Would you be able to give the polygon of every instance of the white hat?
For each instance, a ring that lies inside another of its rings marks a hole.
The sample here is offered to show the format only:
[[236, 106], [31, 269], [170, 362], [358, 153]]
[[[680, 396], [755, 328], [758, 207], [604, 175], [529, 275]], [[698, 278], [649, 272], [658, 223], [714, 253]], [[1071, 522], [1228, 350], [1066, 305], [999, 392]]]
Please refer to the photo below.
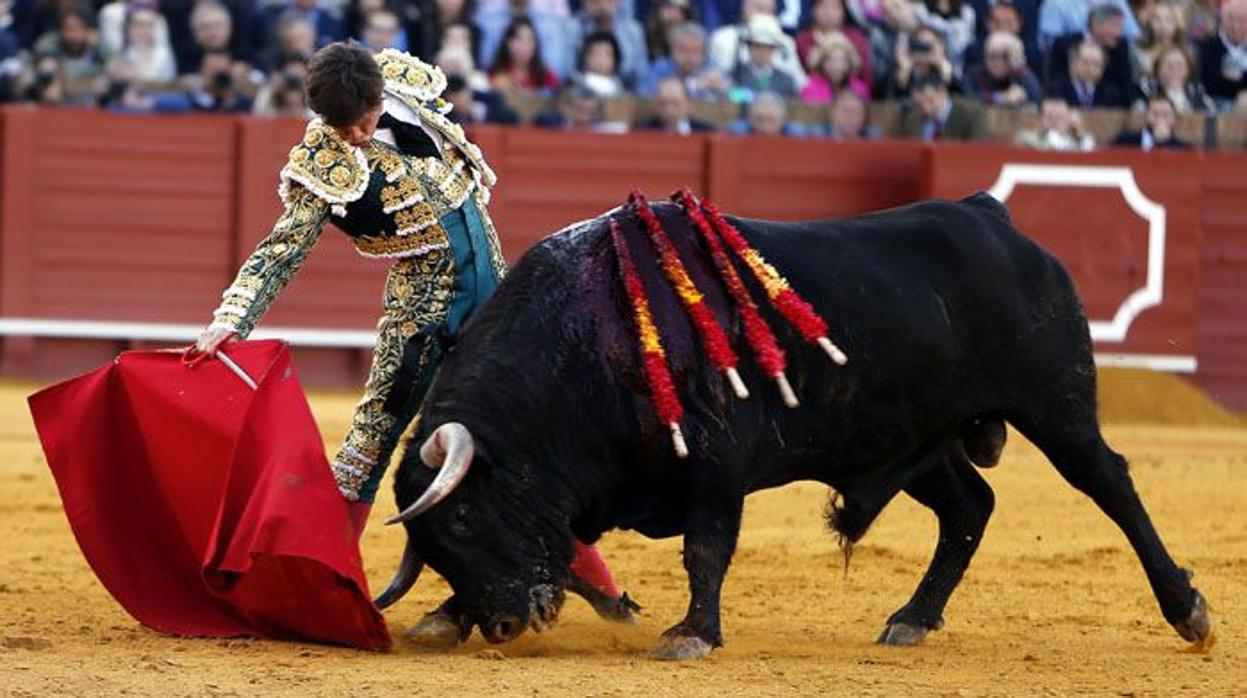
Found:
[[777, 19], [771, 15], [759, 13], [754, 15], [749, 21], [744, 36], [745, 42], [765, 45], [778, 48], [783, 46], [784, 33]]

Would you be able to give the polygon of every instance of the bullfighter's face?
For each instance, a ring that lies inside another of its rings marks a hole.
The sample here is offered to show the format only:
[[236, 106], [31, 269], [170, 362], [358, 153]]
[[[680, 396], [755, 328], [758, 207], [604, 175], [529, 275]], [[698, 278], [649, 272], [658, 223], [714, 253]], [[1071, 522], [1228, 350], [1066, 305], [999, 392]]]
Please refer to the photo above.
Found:
[[[460, 609], [490, 643], [512, 640], [530, 627], [539, 632], [554, 622], [564, 599], [563, 589], [571, 556], [571, 537], [565, 525], [560, 526], [548, 508], [530, 504], [532, 483], [513, 477], [509, 469], [498, 468], [478, 447], [468, 473], [446, 498], [407, 523], [407, 531], [424, 562], [450, 582]], [[436, 474], [416, 457], [413, 448], [404, 460], [396, 487], [400, 505], [406, 506], [429, 487]]]

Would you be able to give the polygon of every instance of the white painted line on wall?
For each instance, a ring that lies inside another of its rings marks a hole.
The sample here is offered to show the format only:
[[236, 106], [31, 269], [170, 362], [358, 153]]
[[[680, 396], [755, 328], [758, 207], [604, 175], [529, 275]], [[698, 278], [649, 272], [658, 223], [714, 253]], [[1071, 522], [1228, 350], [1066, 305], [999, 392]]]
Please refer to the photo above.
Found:
[[[197, 325], [9, 318], [0, 318], [0, 335], [64, 338], [194, 342], [203, 328]], [[282, 339], [295, 346], [345, 348], [371, 348], [375, 342], [375, 334], [366, 331], [271, 327], [264, 330], [258, 330], [250, 336], [254, 339]], [[1096, 364], [1103, 366], [1137, 367], [1169, 372], [1194, 373], [1197, 365], [1195, 356], [1130, 354], [1126, 353], [1095, 353]]]
[[[203, 326], [186, 324], [95, 321], [13, 318], [0, 318], [0, 336], [22, 336], [185, 342], [194, 342], [203, 330]], [[305, 328], [266, 327], [250, 334], [250, 339], [281, 339], [295, 346], [352, 348], [372, 348], [376, 340], [376, 331], [313, 329]]]
[[1124, 342], [1133, 321], [1146, 309], [1160, 304], [1163, 299], [1166, 228], [1166, 208], [1148, 198], [1140, 191], [1131, 169], [1126, 167], [1021, 164], [1008, 163], [1003, 165], [999, 177], [988, 193], [1004, 203], [1019, 184], [1073, 187], [1117, 188], [1131, 209], [1148, 222], [1148, 251], [1146, 283], [1143, 287], [1132, 292], [1116, 310], [1111, 320], [1089, 320], [1092, 340], [1104, 342]]
[[1094, 357], [1097, 365], [1103, 367], [1118, 367], [1141, 368], [1174, 373], [1195, 373], [1197, 369], [1197, 358], [1189, 355], [1159, 355], [1116, 353], [1095, 353]]

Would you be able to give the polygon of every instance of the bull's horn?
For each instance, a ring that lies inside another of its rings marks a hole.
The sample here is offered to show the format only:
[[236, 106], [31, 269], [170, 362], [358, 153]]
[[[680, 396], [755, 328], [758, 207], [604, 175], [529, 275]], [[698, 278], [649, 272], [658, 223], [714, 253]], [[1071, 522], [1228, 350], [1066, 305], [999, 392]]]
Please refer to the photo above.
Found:
[[426, 511], [450, 494], [465, 477], [472, 462], [474, 449], [472, 436], [466, 427], [459, 423], [451, 422], [438, 427], [420, 449], [421, 458], [426, 466], [438, 470], [438, 474], [428, 488], [414, 503], [398, 514], [386, 520], [387, 525], [408, 521]]
[[378, 609], [385, 609], [399, 600], [410, 590], [421, 574], [424, 564], [416, 550], [413, 541], [409, 538], [406, 545], [399, 569], [385, 590], [375, 599], [374, 603]]

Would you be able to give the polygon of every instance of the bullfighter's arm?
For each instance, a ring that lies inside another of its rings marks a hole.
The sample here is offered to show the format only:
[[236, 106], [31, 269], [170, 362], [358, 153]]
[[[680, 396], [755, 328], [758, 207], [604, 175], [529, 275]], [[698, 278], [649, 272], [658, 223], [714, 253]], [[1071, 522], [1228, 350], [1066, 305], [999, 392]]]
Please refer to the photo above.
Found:
[[233, 332], [239, 339], [247, 337], [276, 297], [298, 270], [318, 240], [330, 212], [330, 205], [301, 186], [293, 185], [285, 197], [284, 209], [269, 235], [262, 240], [251, 255], [245, 260], [232, 284], [224, 293], [222, 303], [215, 311], [211, 328]]

